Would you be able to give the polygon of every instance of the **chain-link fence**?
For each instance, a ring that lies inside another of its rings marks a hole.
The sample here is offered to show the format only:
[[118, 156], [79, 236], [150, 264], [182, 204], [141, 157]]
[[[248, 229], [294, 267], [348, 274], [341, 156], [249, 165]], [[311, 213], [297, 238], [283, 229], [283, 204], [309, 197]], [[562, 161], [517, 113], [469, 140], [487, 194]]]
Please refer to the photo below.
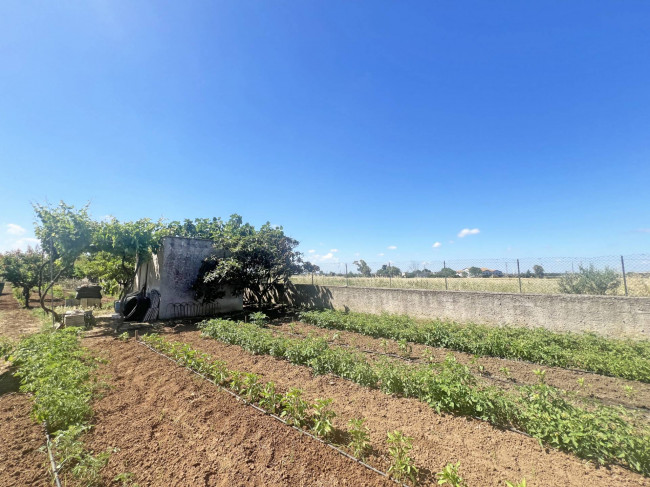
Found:
[[384, 287], [439, 290], [500, 292], [537, 294], [594, 294], [640, 296], [650, 296], [650, 253], [621, 256], [518, 258], [494, 258], [418, 261], [377, 261], [367, 262], [360, 259], [353, 262], [318, 262], [319, 271], [291, 277], [294, 283], [366, 287]]

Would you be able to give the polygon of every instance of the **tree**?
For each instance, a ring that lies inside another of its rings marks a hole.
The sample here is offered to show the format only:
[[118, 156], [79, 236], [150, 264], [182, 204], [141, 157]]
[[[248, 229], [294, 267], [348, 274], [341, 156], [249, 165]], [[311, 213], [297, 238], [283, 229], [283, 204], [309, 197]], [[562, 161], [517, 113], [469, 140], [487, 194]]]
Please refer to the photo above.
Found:
[[578, 273], [567, 273], [561, 277], [558, 281], [560, 292], [572, 294], [588, 294], [605, 295], [609, 291], [613, 291], [619, 287], [620, 283], [618, 272], [606, 266], [603, 270], [597, 270], [592, 263], [588, 268], [584, 268], [580, 264]]
[[320, 271], [320, 267], [319, 266], [307, 261], [302, 265], [303, 269], [303, 272], [311, 274], [316, 273]]
[[250, 224], [243, 224], [241, 216], [235, 214], [222, 226], [222, 233], [213, 235], [215, 252], [203, 262], [193, 287], [196, 299], [211, 302], [224, 296], [226, 286], [230, 287], [233, 295], [242, 295], [248, 290], [258, 303], [268, 296], [275, 285], [287, 283], [291, 275], [302, 272], [302, 254], [294, 250], [300, 243], [285, 235], [281, 227], [272, 227], [268, 222], [257, 230]]
[[150, 260], [152, 252], [156, 252], [160, 245], [162, 236], [168, 232], [161, 221], [153, 221], [147, 218], [124, 222], [113, 218], [108, 221], [99, 223], [93, 236], [92, 249], [95, 253], [86, 263], [85, 269], [93, 276], [108, 283], [115, 283], [120, 291], [119, 300], [124, 300], [128, 292], [132, 287], [136, 277], [142, 265]]
[[447, 278], [453, 277], [457, 277], [457, 275], [456, 271], [452, 269], [447, 267], [444, 267], [434, 275], [437, 277], [449, 277]]
[[[42, 248], [53, 265], [53, 276], [48, 280], [43, 279], [43, 284], [39, 286], [40, 306], [47, 314], [52, 313], [56, 321], [60, 321], [60, 317], [56, 312], [45, 305], [45, 299], [48, 292], [61, 277], [72, 272], [74, 264], [78, 257], [88, 250], [91, 243], [94, 225], [89, 216], [87, 205], [76, 211], [74, 206], [67, 205], [62, 201], [56, 206], [33, 204], [37, 219], [35, 232], [41, 243]], [[46, 260], [41, 266], [40, 275], [42, 275], [47, 262]]]
[[482, 271], [481, 268], [472, 266], [468, 270], [469, 276], [474, 277], [479, 277], [482, 275]]
[[543, 278], [544, 276], [544, 268], [540, 265], [534, 265], [533, 268], [533, 270], [535, 277], [539, 278]]
[[381, 269], [377, 270], [376, 275], [378, 277], [394, 277], [401, 276], [402, 272], [399, 268], [391, 265], [388, 265], [384, 264]]
[[25, 308], [30, 308], [30, 290], [38, 285], [43, 261], [43, 253], [37, 249], [28, 248], [25, 252], [18, 250], [10, 251], [3, 254], [0, 258], [0, 277], [2, 277], [12, 284], [12, 286], [20, 290], [23, 300], [23, 304]]
[[362, 259], [355, 261], [352, 263], [357, 266], [357, 269], [360, 274], [364, 277], [369, 277], [373, 274], [371, 269], [366, 262]]

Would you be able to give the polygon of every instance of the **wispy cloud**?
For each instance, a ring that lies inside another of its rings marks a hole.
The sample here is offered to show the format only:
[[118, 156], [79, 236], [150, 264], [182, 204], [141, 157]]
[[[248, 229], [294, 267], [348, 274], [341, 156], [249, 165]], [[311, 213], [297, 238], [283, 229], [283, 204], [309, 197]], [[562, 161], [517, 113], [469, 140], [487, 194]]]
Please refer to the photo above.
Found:
[[328, 253], [324, 255], [314, 254], [312, 257], [314, 262], [329, 263], [338, 263], [339, 259], [331, 252]]
[[640, 233], [650, 233], [650, 228], [641, 228], [637, 229], [637, 232]]
[[338, 249], [334, 248], [335, 249], [330, 249], [330, 252], [334, 252], [333, 253], [340, 251]]
[[25, 237], [27, 238], [22, 238], [18, 240], [13, 243], [12, 248], [17, 249], [25, 250], [29, 247], [34, 248], [40, 245], [40, 240], [36, 238]]
[[386, 255], [383, 253], [379, 253], [376, 255], [381, 256], [379, 257]]
[[11, 235], [15, 235], [18, 236], [22, 235], [26, 233], [26, 229], [17, 224], [9, 223], [7, 226], [7, 233]]
[[471, 235], [475, 235], [480, 233], [480, 230], [477, 228], [471, 229], [467, 228], [463, 228], [458, 234], [458, 238], [463, 238], [466, 236]]
[[308, 249], [308, 253], [312, 254], [316, 252], [315, 251], [314, 249], [310, 249], [309, 251]]
[[432, 246], [433, 248], [437, 248], [441, 247], [442, 244], [439, 242], [435, 242]]
[[392, 250], [393, 250], [397, 249], [397, 246], [393, 245], [389, 246], [388, 245], [387, 249]]

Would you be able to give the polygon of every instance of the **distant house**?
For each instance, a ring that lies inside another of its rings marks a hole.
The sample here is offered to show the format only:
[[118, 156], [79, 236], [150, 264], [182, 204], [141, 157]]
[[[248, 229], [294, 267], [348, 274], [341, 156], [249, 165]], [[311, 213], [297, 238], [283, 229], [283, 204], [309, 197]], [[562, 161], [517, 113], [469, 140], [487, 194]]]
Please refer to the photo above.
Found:
[[[480, 277], [503, 277], [503, 271], [497, 270], [481, 267], [481, 272]], [[470, 277], [469, 267], [456, 272], [457, 277]]]

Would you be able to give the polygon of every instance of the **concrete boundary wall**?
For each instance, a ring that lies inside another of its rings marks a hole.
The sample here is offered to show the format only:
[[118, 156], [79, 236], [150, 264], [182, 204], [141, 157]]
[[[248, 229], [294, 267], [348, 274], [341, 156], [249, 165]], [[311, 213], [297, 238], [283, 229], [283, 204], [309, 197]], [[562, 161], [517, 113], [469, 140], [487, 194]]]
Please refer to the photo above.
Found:
[[469, 322], [496, 325], [510, 325], [534, 328], [540, 327], [559, 332], [594, 332], [600, 335], [615, 338], [650, 339], [650, 298], [605, 296], [565, 295], [546, 295], [476, 292], [323, 286], [296, 284], [283, 295], [288, 304], [319, 308], [327, 308], [377, 314], [384, 312], [395, 314], [406, 314], [416, 318], [437, 318], [463, 322]]

